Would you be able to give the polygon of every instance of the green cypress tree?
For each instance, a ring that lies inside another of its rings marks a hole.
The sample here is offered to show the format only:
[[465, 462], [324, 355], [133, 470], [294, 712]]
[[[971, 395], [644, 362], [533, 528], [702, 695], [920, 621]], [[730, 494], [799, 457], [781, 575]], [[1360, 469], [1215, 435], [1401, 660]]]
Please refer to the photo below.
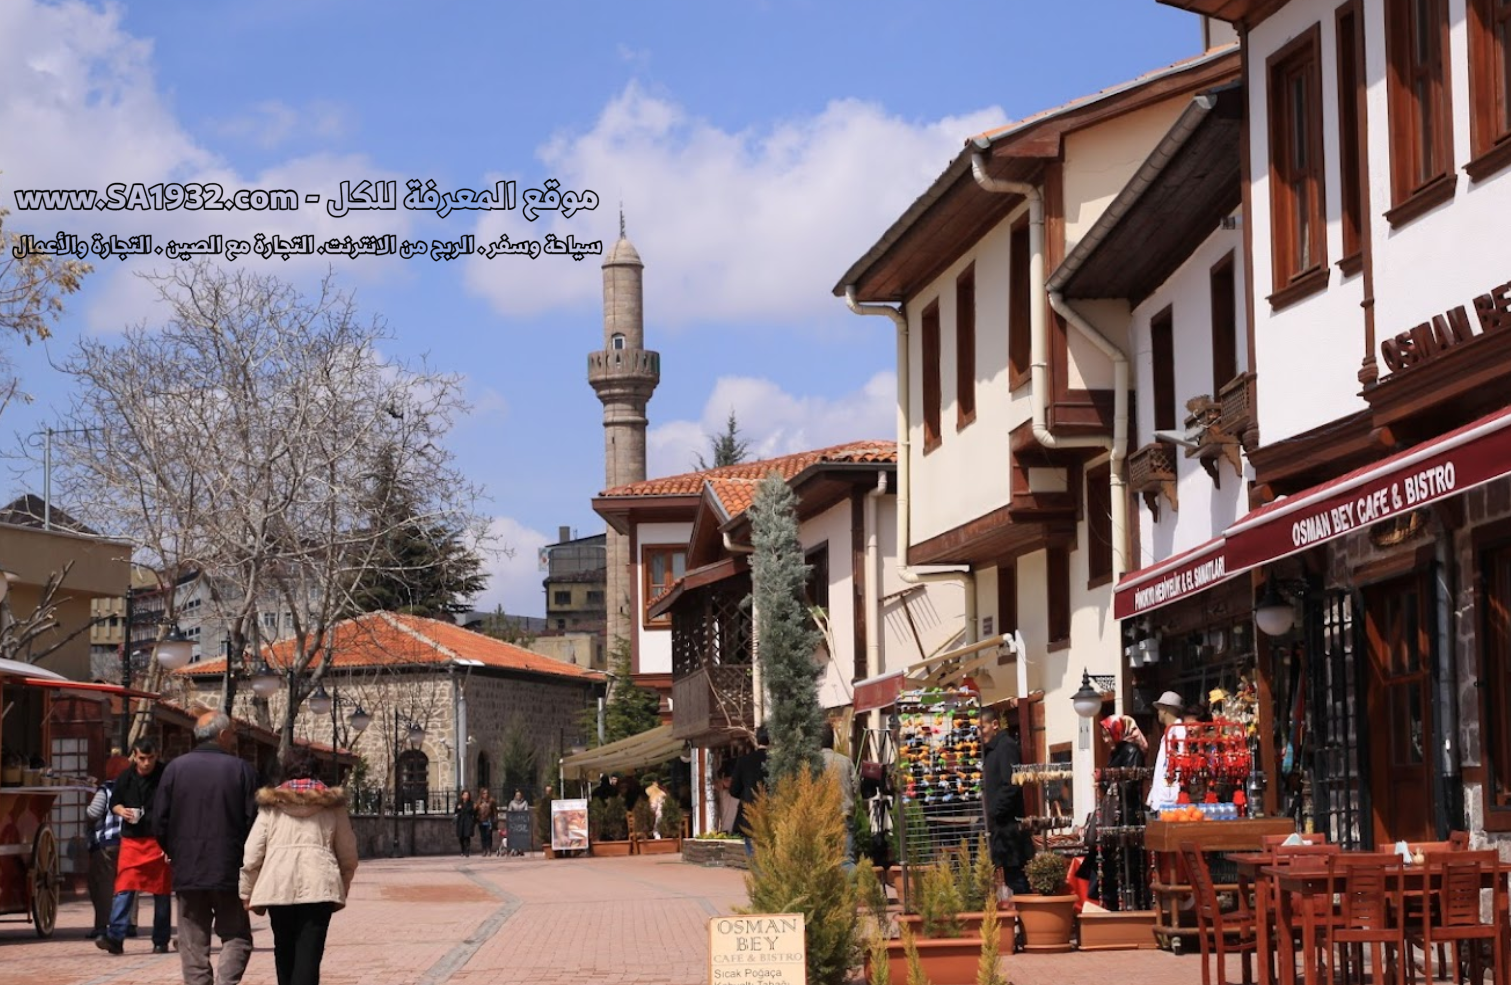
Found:
[[808, 572], [799, 538], [795, 496], [785, 481], [774, 472], [761, 482], [750, 510], [754, 551], [752, 566], [756, 616], [757, 650], [765, 689], [770, 698], [767, 722], [771, 739], [767, 773], [775, 784], [804, 768], [816, 772], [822, 763], [819, 754], [822, 730], [827, 726], [817, 695], [818, 668], [813, 657], [822, 637], [812, 626], [803, 595]]

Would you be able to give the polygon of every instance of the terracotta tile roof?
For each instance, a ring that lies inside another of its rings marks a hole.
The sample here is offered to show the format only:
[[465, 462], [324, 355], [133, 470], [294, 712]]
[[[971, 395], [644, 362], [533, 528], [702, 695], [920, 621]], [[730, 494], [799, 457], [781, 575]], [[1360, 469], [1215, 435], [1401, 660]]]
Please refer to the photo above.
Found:
[[[334, 669], [349, 670], [431, 664], [445, 665], [454, 660], [476, 660], [486, 667], [555, 676], [583, 681], [601, 681], [604, 675], [536, 653], [450, 623], [412, 615], [378, 612], [339, 622], [331, 630]], [[265, 658], [275, 670], [287, 667], [295, 644], [290, 639], [264, 647]], [[224, 673], [224, 657], [192, 663], [178, 673], [194, 676]]]
[[846, 463], [896, 462], [896, 447], [893, 441], [870, 440], [854, 442], [767, 459], [647, 480], [606, 490], [599, 495], [603, 498], [661, 496], [693, 496], [701, 494], [705, 483], [734, 480], [742, 480], [754, 485], [774, 470], [789, 480], [811, 466], [827, 462]]

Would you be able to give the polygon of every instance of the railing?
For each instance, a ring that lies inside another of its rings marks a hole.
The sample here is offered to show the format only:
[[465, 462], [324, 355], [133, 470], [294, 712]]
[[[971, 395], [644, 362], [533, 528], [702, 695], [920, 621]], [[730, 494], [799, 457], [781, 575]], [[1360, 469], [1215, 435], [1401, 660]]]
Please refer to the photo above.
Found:
[[[459, 791], [455, 788], [428, 788], [408, 792], [399, 801], [396, 812], [401, 815], [449, 815], [455, 813]], [[392, 816], [395, 812], [391, 792], [380, 788], [352, 788], [347, 791], [349, 812], [354, 815]], [[500, 808], [513, 799], [514, 788], [490, 790]], [[529, 788], [521, 788], [532, 809], [539, 796], [539, 792]], [[469, 788], [476, 801], [477, 788]]]
[[754, 713], [751, 665], [744, 665], [704, 667], [673, 682], [673, 738], [699, 739], [713, 734], [754, 728]]

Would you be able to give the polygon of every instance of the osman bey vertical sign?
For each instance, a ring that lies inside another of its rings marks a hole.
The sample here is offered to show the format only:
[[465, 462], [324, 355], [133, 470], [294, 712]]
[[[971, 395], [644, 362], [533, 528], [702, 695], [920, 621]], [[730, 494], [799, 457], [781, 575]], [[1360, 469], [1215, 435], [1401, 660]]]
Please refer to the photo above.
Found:
[[801, 913], [716, 917], [709, 920], [709, 985], [806, 985], [806, 945], [804, 917]]

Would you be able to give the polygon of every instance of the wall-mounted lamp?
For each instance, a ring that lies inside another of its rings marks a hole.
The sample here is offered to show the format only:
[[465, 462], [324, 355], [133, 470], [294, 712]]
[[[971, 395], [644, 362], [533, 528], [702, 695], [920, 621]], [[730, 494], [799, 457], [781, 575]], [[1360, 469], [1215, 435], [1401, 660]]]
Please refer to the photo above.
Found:
[[[1270, 576], [1266, 581], [1264, 589], [1254, 609], [1255, 622], [1260, 631], [1271, 637], [1280, 637], [1291, 631], [1295, 624], [1296, 616], [1294, 602], [1282, 593], [1280, 580]], [[1305, 582], [1299, 582], [1285, 587], [1294, 589], [1297, 596], [1305, 590]]]

